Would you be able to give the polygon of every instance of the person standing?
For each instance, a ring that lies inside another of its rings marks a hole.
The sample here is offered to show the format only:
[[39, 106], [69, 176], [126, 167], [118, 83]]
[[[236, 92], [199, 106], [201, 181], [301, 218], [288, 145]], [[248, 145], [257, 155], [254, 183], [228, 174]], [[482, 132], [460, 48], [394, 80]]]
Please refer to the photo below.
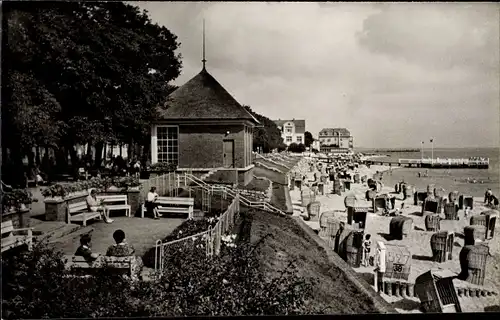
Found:
[[490, 205], [492, 201], [492, 198], [493, 194], [491, 189], [489, 187], [485, 193], [484, 203], [488, 203], [486, 204]]
[[365, 267], [369, 266], [370, 253], [371, 249], [371, 236], [370, 234], [366, 234], [365, 237], [365, 239], [363, 243], [363, 264]]

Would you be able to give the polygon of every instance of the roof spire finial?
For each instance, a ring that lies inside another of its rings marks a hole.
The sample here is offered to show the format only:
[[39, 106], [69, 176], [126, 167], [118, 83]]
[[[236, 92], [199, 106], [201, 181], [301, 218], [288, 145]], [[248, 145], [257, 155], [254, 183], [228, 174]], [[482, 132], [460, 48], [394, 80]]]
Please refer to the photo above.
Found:
[[206, 61], [205, 56], [205, 19], [203, 19], [203, 57], [202, 61], [203, 65], [203, 70], [205, 70], [205, 65]]

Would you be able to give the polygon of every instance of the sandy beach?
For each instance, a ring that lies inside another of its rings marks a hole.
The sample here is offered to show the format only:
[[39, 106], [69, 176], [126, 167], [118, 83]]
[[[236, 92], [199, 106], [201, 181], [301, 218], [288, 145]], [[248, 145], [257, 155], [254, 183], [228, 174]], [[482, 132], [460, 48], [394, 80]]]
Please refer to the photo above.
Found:
[[[384, 186], [379, 194], [392, 193], [396, 196], [396, 207], [401, 209], [401, 205], [404, 201], [405, 207], [401, 214], [412, 218], [414, 228], [408, 237], [401, 240], [394, 240], [388, 241], [383, 237], [389, 233], [389, 224], [392, 217], [382, 216], [378, 213], [369, 212], [367, 218], [365, 232], [372, 235], [372, 255], [376, 248], [377, 241], [388, 243], [408, 246], [412, 255], [411, 272], [409, 281], [414, 282], [419, 275], [431, 269], [438, 268], [447, 269], [458, 274], [460, 271], [459, 254], [464, 242], [462, 236], [464, 226], [469, 225], [470, 216], [488, 210], [484, 205], [482, 198], [474, 198], [474, 207], [468, 218], [464, 218], [463, 209], [458, 212], [460, 220], [456, 221], [446, 220], [441, 220], [441, 231], [449, 230], [455, 232], [453, 259], [443, 263], [429, 261], [432, 254], [430, 243], [430, 239], [433, 233], [425, 231], [424, 217], [414, 214], [421, 211], [421, 206], [413, 206], [413, 196], [403, 201], [402, 194], [394, 194], [394, 186]], [[320, 212], [334, 211], [334, 216], [343, 221], [347, 221], [347, 214], [344, 202], [346, 196], [355, 195], [357, 198], [356, 207], [371, 207], [372, 203], [365, 200], [365, 193], [368, 188], [366, 184], [351, 184], [351, 190], [347, 190], [340, 196], [331, 193], [332, 185], [329, 181], [325, 188], [325, 195], [316, 195], [316, 200], [321, 202]], [[488, 241], [491, 255], [487, 263], [486, 277], [484, 286], [500, 293], [500, 235], [496, 235]], [[500, 295], [482, 297], [459, 297], [460, 304], [463, 312], [483, 312], [493, 308], [497, 308], [500, 304]], [[402, 298], [381, 293], [382, 297], [393, 304], [398, 311], [404, 313], [419, 313], [420, 303], [419, 298]], [[377, 171], [381, 172], [389, 170], [388, 166], [373, 165], [369, 168], [362, 166], [357, 170], [361, 176], [367, 175], [370, 179]], [[300, 190], [295, 188], [289, 192], [295, 209], [293, 214], [300, 217]], [[373, 286], [373, 279], [374, 267], [361, 267], [353, 269], [359, 273]], [[306, 222], [313, 230], [319, 230], [319, 222], [317, 216]], [[314, 172], [304, 172], [309, 180], [313, 180]]]

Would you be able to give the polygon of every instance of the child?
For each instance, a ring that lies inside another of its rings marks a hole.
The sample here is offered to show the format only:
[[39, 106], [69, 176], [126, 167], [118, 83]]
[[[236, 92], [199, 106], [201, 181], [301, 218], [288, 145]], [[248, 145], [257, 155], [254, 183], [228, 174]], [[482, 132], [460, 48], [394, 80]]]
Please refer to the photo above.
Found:
[[363, 260], [363, 264], [365, 267], [369, 266], [370, 251], [371, 245], [371, 236], [370, 234], [366, 234], [365, 237], [365, 239], [363, 243], [363, 256], [364, 256]]
[[75, 253], [75, 256], [82, 256], [87, 260], [96, 260], [100, 254], [92, 253], [91, 248], [91, 239], [90, 235], [86, 234], [81, 236], [80, 241], [80, 245], [77, 249]]

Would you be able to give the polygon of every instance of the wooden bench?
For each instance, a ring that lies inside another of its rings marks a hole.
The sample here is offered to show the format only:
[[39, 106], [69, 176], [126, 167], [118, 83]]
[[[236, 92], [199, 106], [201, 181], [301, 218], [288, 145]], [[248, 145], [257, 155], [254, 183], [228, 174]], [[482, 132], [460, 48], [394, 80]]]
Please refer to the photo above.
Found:
[[[158, 197], [155, 203], [157, 204], [157, 209], [159, 213], [187, 213], [189, 218], [193, 218], [194, 204], [194, 198], [176, 197]], [[146, 207], [143, 203], [141, 210], [141, 217], [143, 218], [146, 211]]]
[[[24, 228], [14, 229], [12, 220], [2, 222], [1, 231], [2, 238], [1, 241], [1, 251], [2, 253], [12, 248], [20, 246], [24, 244], [28, 245], [28, 250], [31, 250], [33, 241], [32, 232], [33, 228]], [[27, 231], [27, 235], [15, 235], [13, 234], [22, 231]]]
[[118, 274], [123, 274], [129, 276], [133, 279], [137, 279], [140, 271], [139, 268], [138, 257], [134, 256], [121, 257], [105, 256], [98, 256], [98, 258], [94, 260], [87, 260], [81, 256], [64, 255], [66, 268], [76, 275], [87, 276], [94, 274], [100, 269], [106, 267], [111, 269]]
[[66, 215], [67, 215], [67, 223], [69, 224], [75, 221], [81, 221], [84, 227], [87, 225], [87, 221], [93, 219], [101, 219], [101, 212], [91, 212], [88, 208], [86, 201], [83, 201], [72, 204], [68, 204]]
[[127, 195], [104, 195], [100, 196], [97, 196], [97, 200], [100, 201], [102, 200], [103, 205], [105, 205], [108, 211], [119, 210], [125, 210], [125, 213], [127, 217], [131, 217], [131, 207], [127, 202]]

